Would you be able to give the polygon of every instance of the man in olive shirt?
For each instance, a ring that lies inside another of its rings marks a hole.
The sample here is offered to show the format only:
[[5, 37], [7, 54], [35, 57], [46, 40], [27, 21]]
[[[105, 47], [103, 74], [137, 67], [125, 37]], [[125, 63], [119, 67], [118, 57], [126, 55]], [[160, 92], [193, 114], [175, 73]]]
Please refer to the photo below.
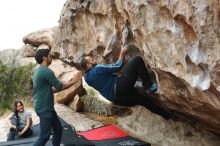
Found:
[[40, 136], [36, 142], [35, 142], [34, 146], [44, 146], [48, 140], [51, 134], [51, 127], [53, 130], [53, 138], [52, 142], [53, 146], [60, 146], [61, 139], [62, 133], [62, 126], [60, 122], [56, 112], [54, 108], [54, 100], [53, 93], [56, 92], [66, 89], [70, 87], [80, 80], [82, 76], [82, 73], [80, 72], [69, 82], [65, 83], [61, 83], [55, 76], [54, 72], [50, 69], [47, 67], [51, 64], [52, 60], [52, 55], [49, 49], [41, 49], [37, 51], [35, 58], [36, 62], [41, 65], [35, 70], [35, 71], [32, 78], [33, 82], [34, 96], [34, 102], [35, 110], [40, 119], [40, 126], [41, 132]]

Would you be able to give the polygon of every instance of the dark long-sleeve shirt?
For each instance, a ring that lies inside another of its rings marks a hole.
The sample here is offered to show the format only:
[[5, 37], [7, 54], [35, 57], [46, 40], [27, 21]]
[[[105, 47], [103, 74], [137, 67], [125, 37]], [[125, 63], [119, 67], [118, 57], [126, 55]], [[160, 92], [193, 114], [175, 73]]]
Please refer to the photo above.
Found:
[[114, 90], [114, 86], [118, 77], [116, 74], [113, 74], [122, 68], [123, 62], [120, 60], [113, 64], [99, 64], [88, 70], [85, 75], [85, 80], [87, 83], [87, 84], [91, 86], [97, 90], [107, 99], [113, 102], [115, 101], [116, 97]]

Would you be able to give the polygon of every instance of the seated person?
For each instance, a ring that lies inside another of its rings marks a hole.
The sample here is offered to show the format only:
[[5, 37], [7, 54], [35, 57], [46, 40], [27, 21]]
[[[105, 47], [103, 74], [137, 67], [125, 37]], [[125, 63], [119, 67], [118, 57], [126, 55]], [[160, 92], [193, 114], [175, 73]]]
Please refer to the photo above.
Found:
[[16, 139], [15, 138], [16, 135], [20, 137], [27, 137], [31, 135], [32, 135], [32, 131], [30, 127], [31, 127], [32, 122], [32, 118], [31, 113], [24, 109], [24, 106], [22, 102], [20, 101], [16, 101], [14, 104], [14, 110], [7, 118], [7, 123], [8, 123], [10, 128], [8, 136], [7, 141], [11, 141]]
[[132, 59], [127, 65], [120, 76], [119, 76], [114, 73], [122, 69], [123, 64], [123, 60], [127, 51], [128, 46], [126, 47], [122, 47], [118, 60], [115, 64], [97, 64], [95, 59], [88, 55], [83, 56], [80, 65], [85, 71], [84, 77], [87, 84], [91, 86], [97, 90], [107, 99], [116, 104], [121, 105], [128, 106], [141, 105], [146, 107], [153, 112], [159, 114], [168, 120], [171, 117], [170, 113], [161, 108], [154, 103], [150, 98], [146, 97], [135, 90], [134, 86], [137, 79], [139, 77], [141, 78], [143, 86], [147, 93], [151, 92], [155, 92], [157, 89], [157, 84], [152, 81], [150, 77], [149, 73], [142, 58], [138, 56]]

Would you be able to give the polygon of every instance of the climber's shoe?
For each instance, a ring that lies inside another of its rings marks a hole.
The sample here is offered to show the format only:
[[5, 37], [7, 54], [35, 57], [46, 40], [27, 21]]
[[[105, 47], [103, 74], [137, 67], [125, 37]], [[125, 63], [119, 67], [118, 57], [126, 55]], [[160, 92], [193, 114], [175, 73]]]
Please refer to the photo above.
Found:
[[158, 85], [157, 87], [157, 83], [154, 83], [150, 86], [152, 87], [150, 87], [144, 92], [147, 94], [153, 93], [157, 91]]

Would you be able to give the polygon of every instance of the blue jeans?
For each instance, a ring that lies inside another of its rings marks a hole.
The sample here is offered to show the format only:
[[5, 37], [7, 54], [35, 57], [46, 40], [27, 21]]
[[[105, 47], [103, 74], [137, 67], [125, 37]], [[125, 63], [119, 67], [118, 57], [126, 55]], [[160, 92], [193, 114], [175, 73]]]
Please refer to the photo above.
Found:
[[41, 131], [40, 136], [34, 144], [33, 146], [44, 146], [50, 137], [51, 133], [51, 128], [53, 131], [53, 137], [52, 142], [53, 146], [60, 146], [61, 139], [62, 133], [62, 126], [60, 121], [58, 117], [56, 112], [54, 111], [49, 112], [37, 113], [40, 119], [40, 129]]

